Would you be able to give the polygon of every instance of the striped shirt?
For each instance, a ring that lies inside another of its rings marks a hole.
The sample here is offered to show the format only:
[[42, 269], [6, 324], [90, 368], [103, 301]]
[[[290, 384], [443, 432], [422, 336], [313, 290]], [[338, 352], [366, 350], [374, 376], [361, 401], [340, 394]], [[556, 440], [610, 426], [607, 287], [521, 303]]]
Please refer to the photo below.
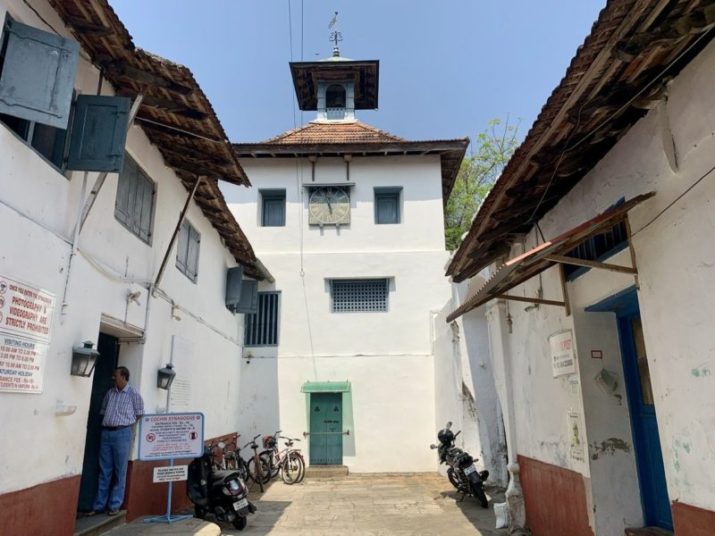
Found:
[[144, 402], [140, 395], [131, 385], [127, 384], [122, 391], [113, 386], [105, 395], [100, 413], [104, 416], [103, 418], [102, 425], [111, 427], [132, 425], [136, 422], [137, 418], [144, 414]]

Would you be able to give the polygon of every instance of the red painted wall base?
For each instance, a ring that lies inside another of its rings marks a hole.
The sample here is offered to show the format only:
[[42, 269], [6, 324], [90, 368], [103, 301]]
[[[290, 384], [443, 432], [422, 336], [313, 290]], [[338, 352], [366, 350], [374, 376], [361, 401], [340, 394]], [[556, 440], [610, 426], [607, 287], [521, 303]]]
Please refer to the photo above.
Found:
[[0, 535], [29, 535], [40, 534], [50, 536], [72, 536], [74, 532], [77, 506], [79, 495], [80, 476], [78, 475], [41, 484], [21, 490], [0, 495]]
[[586, 495], [583, 478], [579, 473], [523, 456], [519, 455], [518, 460], [520, 468], [519, 474], [522, 485], [525, 500], [527, 524], [534, 536], [553, 536], [558, 535], [581, 536], [595, 536], [589, 524]]
[[672, 502], [672, 509], [675, 532], [677, 536], [712, 536], [715, 532], [715, 511], [707, 510], [679, 502]]

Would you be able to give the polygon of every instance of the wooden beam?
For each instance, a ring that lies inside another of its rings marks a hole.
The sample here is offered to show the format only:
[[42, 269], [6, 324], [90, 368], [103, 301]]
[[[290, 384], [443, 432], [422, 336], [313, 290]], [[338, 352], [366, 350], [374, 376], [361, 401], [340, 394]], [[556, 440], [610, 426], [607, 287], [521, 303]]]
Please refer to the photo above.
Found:
[[565, 313], [567, 317], [571, 315], [571, 310], [568, 292], [566, 279], [564, 265], [559, 263], [559, 271], [562, 294], [565, 306]]
[[66, 15], [65, 20], [69, 25], [83, 33], [90, 33], [106, 35], [112, 33], [112, 29], [104, 25], [85, 21], [81, 19]]
[[566, 307], [566, 303], [562, 301], [549, 300], [538, 298], [525, 297], [503, 294], [501, 294], [496, 297], [508, 300], [523, 302], [539, 304], [561, 306]]
[[139, 83], [159, 87], [184, 95], [188, 95], [193, 92], [193, 88], [182, 85], [164, 77], [129, 65], [125, 62], [116, 60], [106, 64], [105, 67], [109, 73], [130, 78]]
[[566, 264], [585, 267], [602, 269], [624, 273], [631, 274], [637, 274], [637, 269], [630, 267], [617, 265], [595, 261], [575, 258], [562, 255], [550, 255], [544, 258], [547, 260], [561, 264]]

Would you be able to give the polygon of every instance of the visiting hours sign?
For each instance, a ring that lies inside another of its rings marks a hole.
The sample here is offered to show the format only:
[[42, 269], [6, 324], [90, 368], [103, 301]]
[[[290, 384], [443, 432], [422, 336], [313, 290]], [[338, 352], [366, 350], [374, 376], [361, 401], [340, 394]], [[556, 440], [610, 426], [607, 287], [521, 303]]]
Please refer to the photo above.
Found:
[[51, 337], [51, 327], [55, 301], [54, 294], [0, 274], [0, 391], [30, 393], [41, 393], [45, 361]]

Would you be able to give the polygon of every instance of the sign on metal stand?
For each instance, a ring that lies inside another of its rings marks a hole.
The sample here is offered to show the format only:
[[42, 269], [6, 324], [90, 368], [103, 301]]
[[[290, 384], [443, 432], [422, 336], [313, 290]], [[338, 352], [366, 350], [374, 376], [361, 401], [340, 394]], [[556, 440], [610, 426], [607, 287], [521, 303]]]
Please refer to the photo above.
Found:
[[154, 468], [153, 483], [168, 483], [167, 506], [166, 514], [162, 516], [147, 517], [144, 521], [150, 523], [170, 523], [194, 517], [190, 515], [172, 515], [171, 510], [173, 487], [173, 482], [186, 480], [188, 473], [188, 465], [174, 466], [174, 458], [194, 458], [199, 457], [203, 454], [204, 431], [204, 417], [202, 413], [169, 413], [144, 415], [140, 421], [139, 430], [139, 459], [143, 461], [169, 460], [169, 466]]

